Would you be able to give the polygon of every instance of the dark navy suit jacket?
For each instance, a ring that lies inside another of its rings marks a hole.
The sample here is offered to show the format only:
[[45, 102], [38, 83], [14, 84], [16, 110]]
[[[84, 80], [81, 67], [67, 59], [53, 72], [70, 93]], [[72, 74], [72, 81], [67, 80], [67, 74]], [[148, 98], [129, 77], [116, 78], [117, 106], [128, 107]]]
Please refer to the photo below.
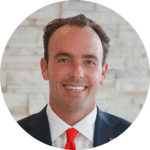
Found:
[[[125, 131], [130, 125], [131, 123], [125, 120], [107, 113], [103, 112], [97, 107], [97, 115], [95, 124], [94, 137], [93, 142], [94, 140], [93, 147], [99, 146], [108, 142], [112, 139], [115, 138]], [[28, 133], [36, 139], [44, 143], [52, 146], [50, 131], [48, 120], [46, 112], [46, 105], [43, 110], [38, 113], [32, 115], [28, 117], [18, 121], [18, 124]]]

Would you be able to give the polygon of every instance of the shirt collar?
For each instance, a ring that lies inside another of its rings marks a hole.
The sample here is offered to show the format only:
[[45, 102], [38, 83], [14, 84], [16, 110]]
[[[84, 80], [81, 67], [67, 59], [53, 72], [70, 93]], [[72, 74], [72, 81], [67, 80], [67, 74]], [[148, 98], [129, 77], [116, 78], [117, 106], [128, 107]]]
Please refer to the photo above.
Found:
[[48, 118], [48, 122], [49, 120], [51, 134], [52, 142], [54, 141], [62, 134], [68, 129], [71, 128], [75, 128], [77, 130], [88, 139], [92, 142], [93, 142], [94, 129], [94, 125], [96, 118], [97, 110], [95, 105], [95, 107], [93, 111], [91, 112], [85, 117], [80, 121], [73, 126], [73, 127], [69, 125], [66, 123], [53, 112], [49, 104], [48, 103], [46, 110], [46, 111]]
[[93, 142], [94, 128], [96, 118], [97, 112], [96, 105], [95, 108], [85, 117], [80, 121], [73, 126], [76, 130], [77, 130], [88, 139], [92, 142]]

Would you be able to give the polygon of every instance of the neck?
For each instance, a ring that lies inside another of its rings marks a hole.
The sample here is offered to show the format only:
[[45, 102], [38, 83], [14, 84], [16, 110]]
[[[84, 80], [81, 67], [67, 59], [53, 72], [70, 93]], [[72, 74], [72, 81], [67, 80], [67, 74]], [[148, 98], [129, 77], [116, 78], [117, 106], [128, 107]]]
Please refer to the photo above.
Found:
[[61, 109], [61, 107], [57, 106], [57, 104], [51, 102], [53, 101], [50, 101], [49, 104], [50, 105], [53, 112], [60, 118], [69, 125], [72, 126], [73, 126], [78, 122], [84, 118], [86, 116], [93, 110], [94, 110], [95, 106], [95, 103], [92, 105], [89, 106], [91, 107], [85, 108], [81, 110], [76, 111], [68, 110]]

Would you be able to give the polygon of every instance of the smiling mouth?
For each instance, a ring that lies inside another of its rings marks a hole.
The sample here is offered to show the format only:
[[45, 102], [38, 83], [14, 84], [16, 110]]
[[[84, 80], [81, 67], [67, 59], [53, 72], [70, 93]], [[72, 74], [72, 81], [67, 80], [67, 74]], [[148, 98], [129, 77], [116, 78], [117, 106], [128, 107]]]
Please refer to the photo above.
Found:
[[63, 88], [64, 87], [67, 89], [77, 91], [83, 91], [88, 87], [86, 86], [74, 86], [63, 84]]

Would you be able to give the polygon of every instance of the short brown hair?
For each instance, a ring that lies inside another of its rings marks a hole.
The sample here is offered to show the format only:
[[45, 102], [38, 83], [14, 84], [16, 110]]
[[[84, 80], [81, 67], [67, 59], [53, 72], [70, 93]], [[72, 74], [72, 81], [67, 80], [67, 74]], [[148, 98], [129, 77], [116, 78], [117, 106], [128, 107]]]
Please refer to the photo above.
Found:
[[54, 32], [59, 28], [65, 25], [75, 26], [84, 27], [88, 26], [90, 27], [97, 33], [101, 40], [103, 49], [103, 55], [102, 66], [104, 65], [107, 55], [109, 51], [109, 43], [110, 39], [104, 31], [101, 26], [97, 24], [93, 21], [92, 20], [87, 18], [82, 14], [81, 14], [74, 17], [64, 18], [56, 19], [48, 23], [44, 29], [43, 41], [44, 43], [44, 57], [47, 63], [48, 63], [48, 47], [49, 41]]

